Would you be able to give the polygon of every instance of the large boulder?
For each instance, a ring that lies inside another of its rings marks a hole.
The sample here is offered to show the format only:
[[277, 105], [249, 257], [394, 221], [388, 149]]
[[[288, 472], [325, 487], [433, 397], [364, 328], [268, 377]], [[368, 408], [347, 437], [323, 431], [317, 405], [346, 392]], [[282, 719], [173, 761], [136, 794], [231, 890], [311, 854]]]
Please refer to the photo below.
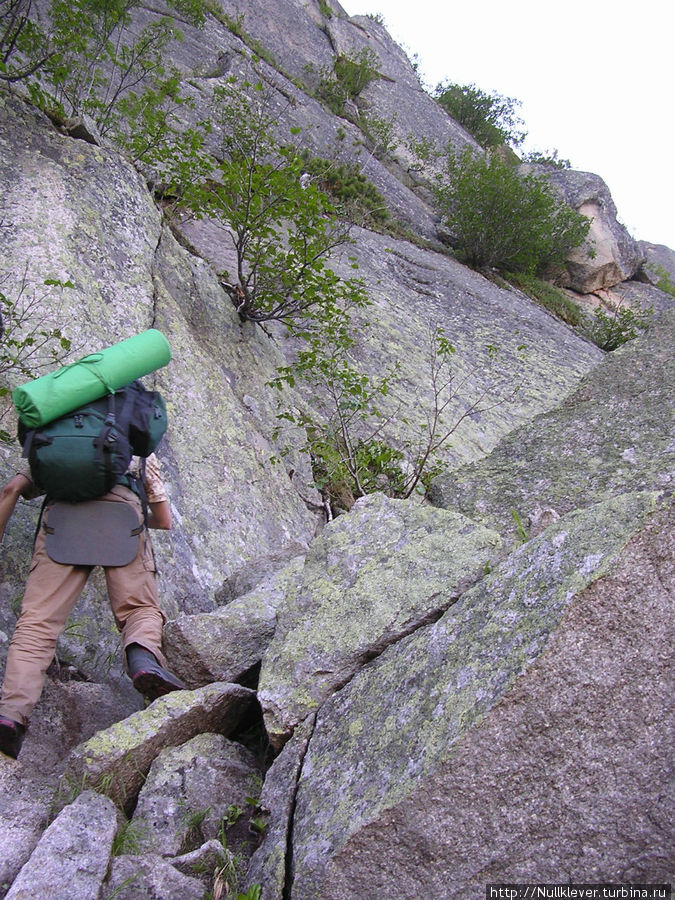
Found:
[[297, 556], [279, 571], [266, 578], [251, 590], [214, 612], [191, 615], [185, 614], [169, 621], [164, 628], [164, 650], [171, 668], [190, 687], [198, 687], [214, 681], [238, 682], [252, 669], [259, 665], [275, 631], [278, 610], [290, 588], [300, 580], [304, 560], [304, 556]]
[[249, 807], [261, 778], [260, 768], [252, 753], [238, 743], [227, 740], [223, 735], [202, 733], [181, 745], [162, 751], [154, 761], [139, 795], [132, 822], [138, 843], [138, 852], [155, 853], [164, 857], [176, 857], [200, 847], [208, 841], [225, 838], [228, 851], [240, 857], [240, 866], [249, 855], [254, 842], [248, 828], [248, 822], [253, 813]]
[[293, 829], [292, 900], [346, 900], [355, 896], [426, 897], [436, 900], [482, 896], [486, 882], [557, 882], [567, 871], [583, 882], [668, 881], [667, 848], [672, 840], [672, 820], [668, 804], [668, 749], [663, 737], [673, 725], [668, 703], [668, 668], [672, 663], [673, 518], [652, 493], [626, 495], [568, 515], [505, 560], [439, 620], [390, 648], [321, 707], [300, 775]]
[[252, 857], [246, 875], [244, 887], [249, 889], [257, 885], [261, 888], [261, 900], [278, 900], [283, 897], [288, 875], [290, 842], [289, 838], [292, 826], [298, 777], [302, 769], [302, 764], [316, 719], [311, 716], [296, 729], [293, 736], [276, 758], [267, 773], [260, 799], [260, 806], [266, 822], [263, 841]]
[[162, 750], [183, 744], [200, 733], [215, 732], [226, 735], [232, 734], [255, 700], [254, 692], [239, 685], [215, 683], [195, 691], [176, 691], [153, 702], [149, 707], [99, 733], [72, 751], [61, 779], [61, 798], [67, 798], [68, 792], [79, 785], [91, 786], [103, 791], [122, 808], [133, 804], [154, 760]]
[[33, 900], [37, 897], [58, 897], [64, 900], [79, 900], [97, 897], [107, 873], [113, 841], [118, 825], [118, 811], [110, 799], [92, 791], [85, 791], [59, 814], [43, 834], [36, 848], [5, 896], [11, 900]]
[[643, 272], [651, 283], [656, 284], [665, 277], [670, 280], [671, 284], [675, 281], [675, 251], [665, 245], [655, 244], [645, 241], [640, 241], [639, 246], [644, 258]]
[[64, 760], [75, 746], [91, 738], [97, 731], [107, 728], [124, 716], [138, 710], [140, 698], [130, 704], [113, 687], [76, 680], [61, 681], [50, 676], [31, 720], [19, 759], [14, 761], [0, 753], [0, 832], [2, 836], [2, 853], [0, 857], [0, 884], [10, 883], [30, 856], [38, 841], [50, 814], [59, 775], [64, 765]]
[[142, 855], [122, 855], [112, 859], [109, 876], [104, 886], [108, 898], [118, 897], [122, 900], [204, 900], [205, 894], [204, 886], [199, 879], [184, 874], [178, 871], [167, 861], [156, 855], [146, 854]]
[[639, 245], [618, 220], [616, 207], [606, 184], [597, 174], [528, 164], [521, 167], [525, 172], [533, 172], [546, 178], [572, 208], [592, 221], [586, 243], [573, 251], [566, 261], [567, 279], [564, 285], [581, 294], [588, 294], [598, 290], [609, 288], [623, 281], [631, 279], [639, 270], [643, 260], [643, 255]]
[[328, 526], [310, 548], [299, 584], [287, 594], [273, 640], [263, 658], [258, 693], [270, 742], [278, 746], [288, 739], [296, 724], [320, 707], [324, 700], [350, 680], [357, 670], [403, 636], [437, 617], [500, 556], [501, 542], [496, 533], [459, 515], [422, 506], [417, 501], [393, 500], [375, 493], [358, 501], [348, 516], [341, 516]]

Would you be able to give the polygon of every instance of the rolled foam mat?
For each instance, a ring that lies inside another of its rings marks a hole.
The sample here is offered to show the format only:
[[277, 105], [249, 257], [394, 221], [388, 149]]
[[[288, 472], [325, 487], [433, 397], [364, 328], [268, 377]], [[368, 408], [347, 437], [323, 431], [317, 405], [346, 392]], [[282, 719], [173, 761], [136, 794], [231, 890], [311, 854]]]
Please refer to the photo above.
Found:
[[39, 427], [105, 395], [168, 364], [171, 358], [171, 348], [165, 336], [157, 329], [150, 329], [81, 359], [15, 389], [12, 398], [20, 419], [29, 428]]

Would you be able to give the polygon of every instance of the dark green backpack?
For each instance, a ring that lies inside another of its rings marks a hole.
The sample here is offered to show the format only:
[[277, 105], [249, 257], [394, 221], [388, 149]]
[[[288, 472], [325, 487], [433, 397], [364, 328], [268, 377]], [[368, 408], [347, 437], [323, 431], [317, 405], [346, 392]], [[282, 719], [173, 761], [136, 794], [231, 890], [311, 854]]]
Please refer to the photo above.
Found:
[[23, 446], [23, 456], [28, 459], [34, 484], [50, 499], [77, 502], [94, 499], [108, 492], [115, 484], [122, 483], [132, 456], [147, 457], [155, 448], [166, 430], [167, 420], [165, 405], [160, 393], [145, 390], [141, 383], [136, 381], [115, 393], [79, 408], [71, 413], [36, 429], [28, 429], [19, 422], [19, 439]]

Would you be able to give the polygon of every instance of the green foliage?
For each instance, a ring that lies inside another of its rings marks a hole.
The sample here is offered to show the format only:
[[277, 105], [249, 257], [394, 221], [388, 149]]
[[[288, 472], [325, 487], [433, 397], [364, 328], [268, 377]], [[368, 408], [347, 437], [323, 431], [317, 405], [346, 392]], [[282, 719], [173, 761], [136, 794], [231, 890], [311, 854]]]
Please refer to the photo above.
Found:
[[340, 217], [365, 227], [383, 225], [391, 218], [384, 198], [374, 185], [361, 172], [356, 163], [342, 163], [319, 157], [311, 157], [305, 152], [303, 156], [303, 168], [312, 178], [317, 187], [329, 195], [335, 204], [335, 211]]
[[35, 77], [36, 73], [50, 60], [51, 52], [41, 28], [30, 18], [33, 7], [33, 0], [0, 0], [0, 81], [15, 83]]
[[593, 322], [590, 327], [588, 334], [590, 338], [600, 349], [610, 352], [618, 348], [644, 331], [648, 327], [653, 311], [652, 306], [645, 309], [638, 304], [635, 309], [618, 304], [607, 312], [601, 307], [597, 308]]
[[406, 137], [405, 141], [405, 145], [416, 161], [410, 167], [410, 171], [419, 171], [423, 172], [431, 166], [437, 163], [442, 154], [433, 140], [424, 136], [419, 136], [413, 133], [409, 133]]
[[370, 113], [361, 113], [359, 120], [359, 125], [368, 142], [374, 156], [378, 159], [383, 160], [390, 156], [397, 148], [398, 142], [394, 135], [396, 117], [389, 119]]
[[529, 535], [517, 510], [513, 509], [511, 511], [511, 515], [514, 521], [517, 532], [521, 543], [527, 543], [529, 540]]
[[261, 900], [262, 894], [262, 888], [260, 884], [251, 885], [245, 893], [238, 893], [236, 900]]
[[106, 896], [103, 900], [115, 900], [115, 898], [119, 898], [133, 882], [137, 880], [141, 873], [136, 873], [123, 881], [114, 891]]
[[333, 12], [327, 0], [319, 0], [319, 11], [323, 18], [331, 20], [333, 16]]
[[[182, 38], [171, 15], [161, 15], [141, 29], [134, 28], [134, 12], [144, 4], [138, 0], [51, 0], [44, 26], [38, 20], [31, 0], [3, 0], [9, 8], [7, 23], [0, 32], [2, 55], [0, 79], [26, 82], [33, 101], [53, 117], [64, 119], [82, 115], [90, 116], [101, 134], [110, 136], [131, 151], [134, 159], [142, 158], [150, 145], [164, 139], [174, 131], [175, 110], [186, 101], [181, 92], [181, 79], [177, 72], [167, 70], [163, 64], [168, 43]], [[168, 13], [175, 12], [196, 26], [205, 20], [205, 0], [167, 0]]]
[[571, 169], [571, 164], [569, 160], [559, 158], [558, 151], [555, 149], [551, 151], [531, 151], [523, 155], [522, 161], [528, 163], [547, 166], [552, 168], [563, 169]]
[[141, 840], [145, 829], [132, 820], [123, 823], [116, 833], [113, 840], [111, 856], [132, 855], [139, 853], [141, 846]]
[[[425, 418], [415, 424], [400, 416], [400, 403], [395, 396], [400, 374], [398, 364], [376, 377], [360, 373], [353, 355], [356, 342], [349, 312], [342, 311], [322, 323], [322, 328], [309, 336], [307, 348], [299, 352], [295, 365], [280, 368], [272, 385], [280, 389], [303, 381], [312, 395], [314, 412], [284, 409], [277, 418], [304, 430], [306, 437], [305, 451], [310, 458], [315, 486], [321, 493], [329, 518], [334, 508], [349, 509], [358, 498], [374, 491], [382, 491], [393, 497], [410, 497], [414, 493], [425, 494], [431, 480], [445, 468], [440, 452], [463, 421], [505, 401], [515, 391], [498, 378], [483, 378], [482, 387], [476, 384], [476, 370], [460, 375], [453, 366], [455, 349], [440, 327], [431, 331], [428, 344], [429, 384], [427, 394], [413, 405], [416, 414]], [[406, 432], [398, 437], [394, 447], [384, 435], [385, 430], [392, 431], [394, 422]], [[387, 416], [381, 411], [388, 397], [398, 408]], [[495, 363], [498, 355], [495, 347], [489, 347], [489, 367]]]
[[544, 178], [536, 175], [524, 175], [494, 154], [479, 157], [468, 150], [458, 157], [449, 151], [445, 172], [437, 181], [435, 192], [439, 213], [451, 231], [461, 255], [473, 268], [493, 267], [501, 271], [542, 275], [557, 272], [572, 249], [582, 244], [588, 233], [590, 220], [572, 209], [556, 195]]
[[474, 84], [462, 85], [447, 82], [437, 85], [434, 95], [441, 106], [461, 125], [468, 131], [483, 148], [494, 148], [502, 145], [519, 146], [526, 137], [526, 132], [520, 130], [523, 123], [516, 113], [516, 108], [521, 105], [519, 100], [502, 96], [494, 92], [489, 94], [483, 91]]
[[647, 269], [655, 275], [657, 279], [655, 286], [671, 296], [675, 297], [675, 282], [668, 271], [663, 266], [656, 264], [648, 264]]
[[319, 73], [321, 77], [316, 93], [317, 99], [328, 107], [335, 115], [343, 115], [347, 101], [356, 99], [366, 86], [378, 76], [376, 65], [378, 61], [377, 55], [368, 48], [364, 48], [358, 53], [338, 55], [331, 70], [323, 70]]
[[[47, 279], [38, 285], [30, 282], [25, 272], [15, 292], [9, 297], [3, 290], [8, 283], [9, 275], [0, 276], [0, 400], [9, 396], [20, 381], [33, 379], [46, 369], [60, 364], [71, 350], [71, 341], [60, 328], [50, 325], [44, 309], [59, 309], [62, 291], [74, 287], [70, 281], [64, 282], [57, 279]], [[13, 437], [5, 430], [0, 427], [0, 443], [13, 443]], [[0, 415], [0, 424], [7, 413], [3, 411]]]
[[362, 288], [354, 280], [341, 280], [327, 264], [331, 251], [349, 242], [349, 223], [340, 219], [329, 195], [303, 176], [305, 165], [301, 151], [291, 144], [280, 146], [273, 129], [281, 118], [279, 112], [270, 107], [270, 98], [261, 84], [231, 82], [216, 89], [213, 119], [221, 126], [223, 138], [219, 160], [214, 160], [204, 149], [197, 136], [187, 155], [163, 161], [171, 192], [180, 199], [181, 207], [196, 217], [208, 216], [222, 222], [228, 229], [236, 256], [236, 272], [221, 274], [221, 283], [230, 296], [242, 320], [261, 323], [277, 319], [294, 329], [300, 320], [309, 321], [323, 309], [361, 298]]

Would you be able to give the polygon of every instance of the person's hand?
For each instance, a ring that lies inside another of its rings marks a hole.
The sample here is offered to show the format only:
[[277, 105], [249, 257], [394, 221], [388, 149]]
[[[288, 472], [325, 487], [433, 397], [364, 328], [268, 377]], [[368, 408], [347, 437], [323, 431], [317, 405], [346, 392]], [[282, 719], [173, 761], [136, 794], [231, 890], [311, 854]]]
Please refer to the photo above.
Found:
[[33, 483], [27, 476], [20, 474], [16, 474], [5, 484], [0, 492], [0, 541], [1, 541], [7, 524], [13, 512], [19, 497], [30, 493], [33, 487]]

